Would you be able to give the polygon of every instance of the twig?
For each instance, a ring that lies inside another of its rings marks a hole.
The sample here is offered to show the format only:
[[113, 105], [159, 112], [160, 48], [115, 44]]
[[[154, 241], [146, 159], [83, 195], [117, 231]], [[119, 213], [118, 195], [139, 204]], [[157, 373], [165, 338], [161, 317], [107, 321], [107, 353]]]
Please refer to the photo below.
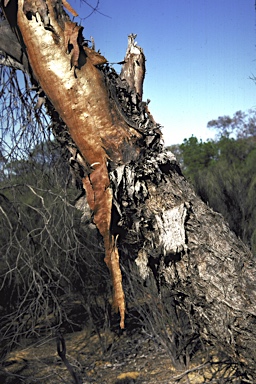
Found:
[[[177, 380], [181, 379], [188, 374], [201, 369], [211, 364], [209, 363], [211, 362], [207, 362], [207, 363], [202, 364], [195, 367], [187, 370], [176, 376], [174, 376], [170, 379], [173, 380]], [[171, 381], [170, 381], [170, 384], [173, 382]]]
[[76, 373], [73, 368], [69, 362], [66, 357], [66, 346], [65, 341], [62, 335], [58, 333], [57, 338], [57, 351], [59, 356], [67, 368], [72, 377], [73, 377], [74, 381], [75, 384], [82, 384], [82, 381]]

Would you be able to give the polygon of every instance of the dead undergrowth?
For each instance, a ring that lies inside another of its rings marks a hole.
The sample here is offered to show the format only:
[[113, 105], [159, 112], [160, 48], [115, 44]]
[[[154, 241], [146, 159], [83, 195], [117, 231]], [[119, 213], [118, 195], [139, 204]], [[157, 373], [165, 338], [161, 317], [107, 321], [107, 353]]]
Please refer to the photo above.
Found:
[[223, 383], [242, 384], [248, 382], [243, 380], [236, 366], [230, 362], [225, 355], [202, 343], [196, 331], [191, 328], [188, 317], [181, 307], [177, 305], [175, 298], [176, 292], [165, 289], [162, 283], [160, 293], [153, 278], [141, 285], [135, 270], [130, 273], [124, 273], [124, 280], [127, 302], [126, 330], [122, 332], [119, 327], [119, 316], [113, 314], [108, 300], [109, 294], [98, 296], [94, 296], [88, 301], [84, 301], [82, 295], [66, 295], [61, 302], [62, 308], [70, 322], [63, 322], [61, 328], [49, 315], [43, 320], [39, 321], [33, 336], [28, 332], [22, 337], [17, 338], [17, 342], [11, 350], [3, 348], [0, 369], [0, 384], [62, 384], [88, 384], [92, 383], [103, 384], [152, 384], [156, 383], [167, 384], [179, 384]]
[[214, 383], [243, 383], [240, 379], [235, 377], [235, 368], [221, 361], [221, 357], [215, 357], [212, 350], [212, 357], [204, 351], [198, 351], [191, 360], [189, 366], [178, 369], [174, 367], [169, 354], [161, 343], [143, 327], [134, 326], [134, 317], [128, 319], [127, 328], [125, 332], [120, 333], [118, 329], [118, 319], [112, 325], [112, 329], [101, 330], [97, 333], [87, 328], [76, 332], [63, 334], [66, 345], [66, 357], [77, 377], [76, 382], [57, 353], [56, 340], [56, 335], [51, 333], [37, 340], [22, 340], [19, 347], [9, 353], [3, 361], [0, 376], [0, 382], [10, 384], [33, 383], [48, 384], [72, 383], [87, 384], [91, 383], [106, 384], [135, 384], [157, 383], [168, 384], [183, 383], [187, 384]]
[[[176, 383], [204, 383], [208, 375], [210, 379], [210, 371], [206, 376], [203, 372], [209, 364], [193, 364], [186, 375], [186, 371], [180, 372], [174, 369], [170, 359], [165, 350], [144, 334], [131, 336], [124, 335], [118, 336], [112, 332], [101, 334], [101, 341], [97, 335], [89, 336], [85, 330], [80, 332], [66, 335], [67, 358], [75, 371], [81, 379], [81, 383], [100, 383], [104, 384], [117, 383]], [[67, 369], [57, 354], [55, 338], [49, 336], [49, 338], [24, 348], [20, 348], [10, 353], [4, 364], [1, 381], [12, 384], [17, 383], [50, 383], [54, 384], [65, 383], [74, 383]], [[106, 351], [104, 354], [101, 347], [102, 341], [106, 344]]]

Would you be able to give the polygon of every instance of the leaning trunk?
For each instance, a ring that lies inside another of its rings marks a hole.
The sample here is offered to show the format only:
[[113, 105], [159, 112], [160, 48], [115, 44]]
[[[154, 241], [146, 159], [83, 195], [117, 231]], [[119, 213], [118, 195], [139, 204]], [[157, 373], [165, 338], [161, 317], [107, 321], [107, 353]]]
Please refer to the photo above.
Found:
[[[164, 150], [160, 131], [142, 98], [145, 59], [142, 50], [135, 44], [134, 35], [130, 36], [126, 59], [120, 77], [108, 67], [104, 58], [84, 45], [81, 28], [69, 20], [58, 1], [54, 0], [40, 3], [37, 7], [28, 1], [18, 0], [16, 34], [28, 57], [33, 81], [38, 83], [47, 96], [48, 109], [54, 119], [53, 109], [58, 112], [59, 127], [67, 127], [72, 143], [67, 146], [83, 171], [81, 177], [94, 222], [103, 237], [106, 255], [105, 259], [112, 276], [114, 291], [114, 306], [119, 309], [121, 317], [120, 327], [124, 327], [125, 304], [119, 258], [125, 269], [128, 260], [137, 270], [141, 282], [154, 279], [160, 295], [163, 285], [172, 293], [173, 303], [187, 318], [191, 338], [195, 335], [224, 352], [247, 380], [253, 380], [256, 369], [256, 355], [255, 348], [256, 266], [252, 255], [239, 239], [231, 232], [221, 216], [214, 212], [199, 199], [183, 176], [173, 155]], [[4, 8], [8, 19], [11, 12], [15, 11], [15, 0], [11, 0]], [[63, 133], [55, 129], [55, 133], [59, 138]]]

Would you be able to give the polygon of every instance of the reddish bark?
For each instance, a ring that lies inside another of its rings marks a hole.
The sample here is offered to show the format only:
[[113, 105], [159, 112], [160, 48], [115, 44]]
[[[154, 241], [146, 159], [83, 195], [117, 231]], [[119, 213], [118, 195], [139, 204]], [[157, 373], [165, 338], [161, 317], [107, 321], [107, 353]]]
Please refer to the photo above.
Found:
[[[108, 160], [117, 165], [124, 163], [123, 156], [129, 146], [136, 147], [136, 141], [141, 135], [122, 119], [114, 104], [110, 104], [109, 96], [106, 89], [102, 73], [97, 69], [96, 65], [105, 62], [105, 58], [86, 47], [82, 47], [82, 28], [75, 23], [68, 20], [64, 13], [57, 18], [53, 1], [40, 2], [36, 5], [28, 1], [18, 0], [17, 23], [25, 45], [27, 54], [34, 76], [67, 126], [70, 134], [91, 171], [83, 180], [89, 204], [94, 216], [94, 221], [104, 240], [106, 256], [105, 260], [110, 270], [113, 282], [114, 298], [114, 307], [120, 311], [121, 319], [120, 326], [124, 329], [124, 322], [125, 306], [121, 272], [119, 265], [119, 257], [114, 238], [110, 232], [112, 205], [112, 192], [108, 172]], [[135, 159], [139, 152], [138, 146], [136, 150], [131, 151]]]
[[[39, 3], [40, 16], [36, 18], [36, 5], [26, 2], [27, 18], [20, 0], [19, 13], [19, 26], [26, 45], [32, 70], [54, 106], [68, 127], [71, 135], [83, 158], [82, 165], [90, 170], [83, 180], [90, 206], [94, 213], [94, 220], [104, 239], [106, 251], [106, 261], [112, 274], [114, 289], [114, 305], [119, 308], [123, 328], [125, 308], [118, 254], [116, 243], [120, 245], [124, 263], [134, 261], [141, 277], [138, 285], [152, 294], [151, 278], [161, 294], [166, 292], [166, 329], [171, 325], [172, 348], [188, 364], [187, 356], [194, 353], [193, 339], [215, 346], [216, 350], [221, 352], [221, 363], [223, 363], [223, 352], [228, 358], [226, 363], [236, 368], [231, 382], [242, 377], [242, 382], [254, 382], [256, 357], [255, 348], [256, 332], [255, 293], [256, 269], [255, 260], [251, 254], [229, 229], [221, 217], [200, 201], [189, 184], [183, 177], [173, 156], [162, 149], [161, 135], [145, 105], [140, 101], [142, 88], [131, 81], [132, 67], [136, 71], [136, 55], [128, 55], [122, 75], [132, 90], [122, 87], [122, 80], [110, 71], [104, 79], [104, 68], [100, 72], [95, 66], [105, 59], [81, 45], [81, 28], [67, 19], [61, 11], [57, 22], [54, 18], [53, 7], [57, 4], [56, 0]], [[140, 135], [136, 128], [137, 121], [142, 132], [143, 153], [140, 157], [139, 141]], [[114, 100], [126, 103], [126, 119], [122, 117], [123, 111]], [[116, 225], [113, 230], [120, 234], [117, 240], [110, 231], [111, 218]], [[137, 277], [133, 278], [132, 270], [127, 276], [135, 287]], [[153, 307], [151, 313], [156, 313], [156, 326], [159, 320], [157, 309]], [[112, 199], [116, 207], [111, 217]], [[108, 88], [107, 80], [114, 90]], [[113, 171], [109, 173], [108, 163]], [[144, 286], [143, 279], [149, 279]], [[129, 124], [131, 115], [134, 121]]]

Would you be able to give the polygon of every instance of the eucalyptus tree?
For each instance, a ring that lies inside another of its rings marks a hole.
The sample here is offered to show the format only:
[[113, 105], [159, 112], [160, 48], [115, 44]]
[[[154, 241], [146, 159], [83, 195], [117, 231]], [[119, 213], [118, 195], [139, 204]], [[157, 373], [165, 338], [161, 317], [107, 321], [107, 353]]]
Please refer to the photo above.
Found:
[[[136, 283], [153, 294], [154, 289], [148, 288], [154, 283], [162, 304], [173, 321], [172, 333], [168, 336], [178, 358], [189, 359], [185, 351], [195, 338], [203, 342], [215, 345], [216, 349], [225, 353], [230, 365], [234, 364], [237, 377], [243, 377], [252, 382], [255, 371], [255, 338], [255, 262], [250, 252], [231, 231], [220, 215], [214, 212], [197, 197], [193, 189], [184, 177], [173, 155], [165, 150], [160, 127], [155, 121], [149, 110], [148, 102], [143, 101], [143, 84], [145, 73], [145, 57], [143, 51], [135, 42], [135, 34], [128, 37], [128, 47], [120, 75], [113, 70], [105, 57], [94, 50], [83, 37], [82, 28], [66, 14], [65, 8], [75, 17], [76, 13], [66, 1], [52, 0], [33, 2], [26, 0], [3, 0], [1, 5], [4, 16], [0, 31], [0, 49], [2, 53], [2, 64], [25, 72], [29, 78], [25, 87], [38, 94], [37, 108], [44, 102], [43, 110], [47, 113], [53, 135], [69, 153], [69, 161], [83, 190], [80, 203], [84, 216], [95, 225], [102, 237], [105, 251], [105, 261], [110, 271], [113, 288], [113, 307], [120, 312], [120, 328], [125, 328], [126, 299]], [[22, 138], [26, 138], [31, 121], [22, 128]], [[128, 289], [123, 289], [128, 281]]]

